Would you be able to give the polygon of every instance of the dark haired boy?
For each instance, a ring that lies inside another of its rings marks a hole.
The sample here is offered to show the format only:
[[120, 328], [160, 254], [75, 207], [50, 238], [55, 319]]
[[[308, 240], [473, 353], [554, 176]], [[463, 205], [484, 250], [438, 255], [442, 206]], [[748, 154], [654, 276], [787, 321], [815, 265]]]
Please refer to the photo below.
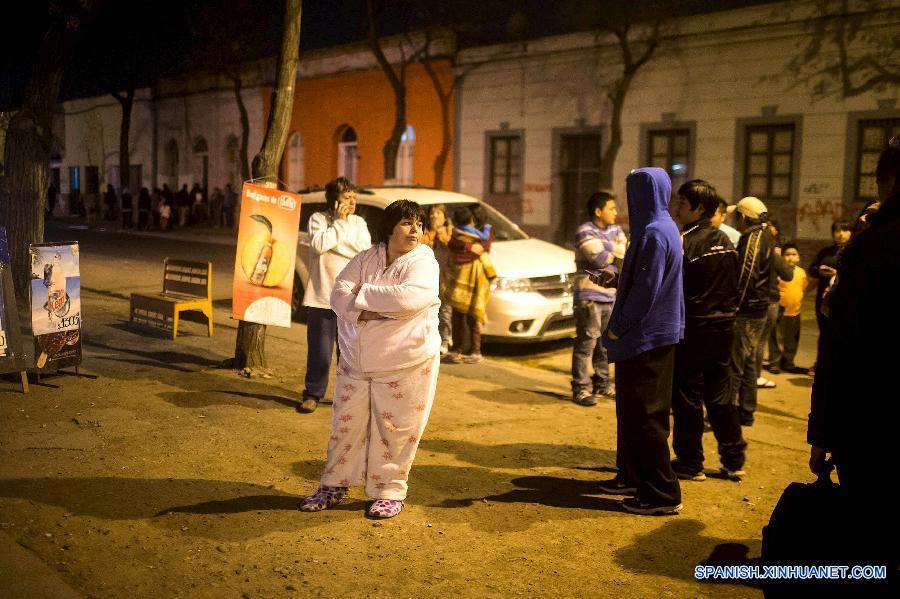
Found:
[[[610, 380], [607, 352], [601, 339], [603, 329], [607, 325], [615, 299], [616, 290], [612, 283], [617, 270], [615, 261], [624, 258], [627, 240], [623, 231], [616, 223], [617, 208], [614, 194], [608, 191], [599, 191], [589, 197], [586, 208], [589, 220], [580, 225], [576, 232], [576, 274], [574, 291], [576, 334], [572, 358], [572, 396], [575, 403], [582, 406], [593, 406], [597, 404], [597, 396], [615, 397], [614, 386]], [[589, 271], [605, 271], [609, 273], [602, 284], [594, 283], [589, 276]], [[592, 366], [594, 375], [589, 374]]]
[[673, 216], [681, 229], [684, 252], [683, 265], [683, 282], [686, 320], [684, 338], [676, 347], [672, 403], [674, 420], [672, 445], [676, 456], [671, 465], [679, 479], [705, 481], [703, 443], [703, 414], [705, 406], [713, 432], [718, 443], [718, 452], [724, 472], [741, 473], [745, 460], [746, 443], [743, 438], [737, 410], [730, 395], [730, 359], [734, 335], [735, 314], [737, 306], [738, 254], [726, 233], [711, 222], [719, 206], [719, 198], [714, 187], [700, 179], [687, 182], [680, 187], [673, 203]]
[[[809, 267], [807, 275], [816, 281], [815, 312], [820, 338], [827, 338], [826, 316], [822, 311], [822, 302], [825, 292], [836, 272], [839, 255], [851, 240], [853, 225], [849, 220], [834, 220], [831, 226], [832, 239], [834, 243], [821, 249], [816, 255]], [[809, 374], [814, 372], [814, 366]], [[827, 343], [827, 339], [821, 342]]]
[[770, 338], [769, 347], [769, 358], [771, 364], [777, 364], [782, 371], [795, 374], [805, 374], [808, 369], [797, 367], [794, 362], [798, 350], [801, 327], [801, 307], [804, 293], [808, 285], [808, 279], [805, 271], [799, 266], [800, 258], [798, 246], [793, 243], [785, 243], [782, 248], [782, 256], [787, 264], [794, 267], [794, 276], [789, 282], [778, 278], [779, 299], [779, 311], [776, 327], [776, 334]]

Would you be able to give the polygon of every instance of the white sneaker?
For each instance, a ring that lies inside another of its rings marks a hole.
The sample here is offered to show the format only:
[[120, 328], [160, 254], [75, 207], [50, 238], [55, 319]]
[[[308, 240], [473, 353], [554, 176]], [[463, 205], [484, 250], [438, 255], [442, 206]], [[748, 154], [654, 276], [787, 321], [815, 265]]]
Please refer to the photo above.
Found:
[[775, 388], [777, 383], [764, 377], [758, 377], [756, 383], [758, 388]]

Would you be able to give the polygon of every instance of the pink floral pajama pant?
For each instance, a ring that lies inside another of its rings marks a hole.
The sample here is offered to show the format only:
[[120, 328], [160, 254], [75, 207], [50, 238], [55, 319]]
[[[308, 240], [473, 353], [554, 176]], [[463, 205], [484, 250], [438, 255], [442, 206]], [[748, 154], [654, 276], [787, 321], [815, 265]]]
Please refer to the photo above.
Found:
[[334, 392], [331, 436], [328, 445], [328, 459], [321, 481], [323, 485], [336, 486], [365, 485], [366, 494], [373, 499], [405, 500], [409, 471], [430, 413], [435, 392], [441, 355], [436, 356], [416, 366], [396, 371], [373, 373], [358, 373], [349, 371], [343, 361], [338, 366]]

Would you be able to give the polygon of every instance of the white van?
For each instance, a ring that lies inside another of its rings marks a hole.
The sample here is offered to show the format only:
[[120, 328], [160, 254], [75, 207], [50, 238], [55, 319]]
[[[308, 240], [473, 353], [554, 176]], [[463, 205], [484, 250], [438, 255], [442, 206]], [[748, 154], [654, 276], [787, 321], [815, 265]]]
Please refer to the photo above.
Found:
[[[356, 213], [366, 220], [374, 239], [382, 221], [384, 208], [396, 200], [407, 199], [416, 202], [426, 208], [433, 204], [446, 204], [449, 219], [456, 207], [481, 204], [493, 229], [494, 237], [489, 253], [498, 276], [492, 283], [491, 294], [487, 307], [487, 319], [481, 334], [497, 341], [541, 341], [575, 336], [572, 284], [575, 269], [575, 257], [572, 251], [544, 241], [530, 238], [517, 226], [488, 204], [468, 195], [419, 187], [362, 187], [358, 189]], [[295, 320], [303, 314], [302, 299], [308, 281], [309, 249], [307, 224], [312, 214], [326, 209], [324, 190], [302, 194], [302, 209], [292, 305]]]

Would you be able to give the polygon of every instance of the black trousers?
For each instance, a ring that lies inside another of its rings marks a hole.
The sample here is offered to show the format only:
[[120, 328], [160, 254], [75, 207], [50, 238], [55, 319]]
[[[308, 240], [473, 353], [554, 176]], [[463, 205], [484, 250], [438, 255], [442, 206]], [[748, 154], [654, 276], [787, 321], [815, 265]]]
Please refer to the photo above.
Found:
[[777, 326], [778, 340], [781, 344], [780, 359], [779, 364], [782, 369], [796, 367], [795, 360], [798, 351], [802, 321], [800, 315], [792, 316], [786, 316], [781, 313]]
[[704, 459], [702, 442], [704, 404], [716, 439], [722, 465], [729, 470], [738, 470], [744, 465], [746, 444], [743, 438], [737, 409], [730, 392], [730, 360], [734, 334], [734, 321], [730, 318], [688, 319], [683, 341], [676, 346], [672, 403], [674, 419], [673, 434], [673, 449], [681, 468], [690, 473], [702, 472]]
[[654, 505], [673, 505], [681, 502], [681, 493], [678, 481], [672, 469], [668, 442], [675, 350], [675, 344], [649, 350], [616, 364], [617, 462], [621, 479], [636, 486], [638, 499]]

